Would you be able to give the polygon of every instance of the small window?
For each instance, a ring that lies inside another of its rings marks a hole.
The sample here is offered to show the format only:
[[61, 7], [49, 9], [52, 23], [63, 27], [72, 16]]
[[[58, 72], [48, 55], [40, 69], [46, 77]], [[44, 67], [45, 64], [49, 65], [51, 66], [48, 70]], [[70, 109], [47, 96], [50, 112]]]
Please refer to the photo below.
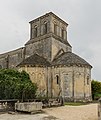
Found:
[[48, 25], [45, 21], [43, 29], [43, 33], [46, 34], [48, 32], [47, 28], [47, 24]]
[[89, 85], [89, 76], [87, 76], [87, 85]]
[[59, 83], [59, 77], [60, 76], [56, 75], [56, 81], [58, 85]]
[[38, 27], [36, 25], [33, 29], [32, 27], [31, 33], [32, 31], [31, 38], [34, 38], [38, 36]]
[[45, 33], [47, 33], [47, 23], [45, 23]]
[[58, 25], [54, 24], [54, 32], [57, 36], [57, 26]]
[[38, 30], [36, 26], [34, 29], [34, 37], [37, 37], [38, 33]]
[[64, 29], [61, 29], [61, 37], [64, 38]]

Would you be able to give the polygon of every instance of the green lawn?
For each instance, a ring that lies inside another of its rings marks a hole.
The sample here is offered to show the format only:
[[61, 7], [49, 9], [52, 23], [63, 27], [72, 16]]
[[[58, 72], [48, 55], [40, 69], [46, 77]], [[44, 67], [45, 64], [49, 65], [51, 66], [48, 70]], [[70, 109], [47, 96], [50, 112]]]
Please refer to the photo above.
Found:
[[87, 105], [89, 103], [79, 102], [65, 102], [65, 105], [78, 106], [83, 105]]

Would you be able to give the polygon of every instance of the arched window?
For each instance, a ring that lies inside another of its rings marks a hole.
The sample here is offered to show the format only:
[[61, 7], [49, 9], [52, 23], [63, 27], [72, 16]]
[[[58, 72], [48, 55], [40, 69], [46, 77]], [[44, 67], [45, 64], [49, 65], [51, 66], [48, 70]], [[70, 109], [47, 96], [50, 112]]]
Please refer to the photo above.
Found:
[[45, 33], [47, 33], [47, 23], [45, 23]]
[[38, 28], [36, 24], [34, 28], [32, 28], [32, 34], [31, 38], [34, 38], [38, 36]]
[[61, 36], [64, 40], [64, 29], [62, 27], [61, 32]]
[[54, 24], [54, 32], [57, 36], [57, 26], [58, 25]]
[[89, 76], [87, 76], [87, 85], [89, 85]]
[[46, 34], [48, 31], [47, 27], [48, 23], [46, 22], [44, 22], [43, 33], [44, 34]]
[[56, 75], [56, 83], [59, 84], [59, 77], [60, 76]]
[[37, 26], [35, 26], [34, 31], [34, 37], [37, 37], [38, 35], [38, 30]]

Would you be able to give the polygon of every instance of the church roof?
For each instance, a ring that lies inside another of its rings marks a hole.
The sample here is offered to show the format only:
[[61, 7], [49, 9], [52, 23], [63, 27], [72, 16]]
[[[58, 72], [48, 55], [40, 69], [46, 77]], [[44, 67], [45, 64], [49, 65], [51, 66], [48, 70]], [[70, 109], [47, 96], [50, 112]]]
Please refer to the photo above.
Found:
[[80, 66], [78, 65], [87, 66], [93, 67], [91, 65], [82, 58], [75, 54], [71, 52], [65, 52], [63, 53], [59, 56], [53, 60], [52, 64], [53, 66], [62, 65], [77, 65]]
[[57, 66], [62, 65], [60, 66], [68, 65], [66, 66], [71, 65], [86, 66], [88, 66], [92, 68], [92, 66], [82, 58], [75, 54], [71, 52], [65, 52], [55, 58], [52, 62], [52, 63], [49, 62], [44, 58], [36, 54], [33, 55], [27, 58], [21, 62], [18, 66], [30, 65], [35, 66]]
[[31, 56], [22, 61], [18, 66], [30, 65], [34, 66], [38, 65], [39, 66], [50, 66], [50, 63], [44, 58], [36, 54], [35, 54]]
[[28, 41], [27, 41], [25, 45], [31, 44], [37, 42], [41, 42], [39, 41], [44, 40], [44, 38], [48, 37], [46, 38], [50, 37], [53, 37], [57, 40], [64, 44], [69, 46], [72, 47], [68, 41], [66, 40], [64, 40], [60, 37], [52, 33], [49, 34], [46, 34], [44, 37], [44, 35], [40, 37], [40, 36], [36, 38], [31, 39]]

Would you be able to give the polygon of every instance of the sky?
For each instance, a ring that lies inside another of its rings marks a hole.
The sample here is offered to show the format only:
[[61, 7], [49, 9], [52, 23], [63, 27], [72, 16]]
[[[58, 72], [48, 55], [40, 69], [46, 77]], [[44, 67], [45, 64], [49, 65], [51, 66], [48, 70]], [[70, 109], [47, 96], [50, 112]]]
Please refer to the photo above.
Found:
[[29, 26], [29, 21], [30, 21], [36, 18], [49, 12], [53, 12], [69, 24], [68, 29], [68, 40], [71, 45], [72, 45], [73, 51], [75, 53], [83, 58], [87, 61], [93, 66], [92, 73], [92, 79], [98, 80], [101, 81], [101, 73], [100, 75], [101, 67], [101, 61], [100, 63], [101, 57], [101, 29], [101, 0], [0, 0], [0, 54], [13, 50], [17, 48], [23, 47], [25, 43], [29, 40], [29, 33], [30, 35]]

